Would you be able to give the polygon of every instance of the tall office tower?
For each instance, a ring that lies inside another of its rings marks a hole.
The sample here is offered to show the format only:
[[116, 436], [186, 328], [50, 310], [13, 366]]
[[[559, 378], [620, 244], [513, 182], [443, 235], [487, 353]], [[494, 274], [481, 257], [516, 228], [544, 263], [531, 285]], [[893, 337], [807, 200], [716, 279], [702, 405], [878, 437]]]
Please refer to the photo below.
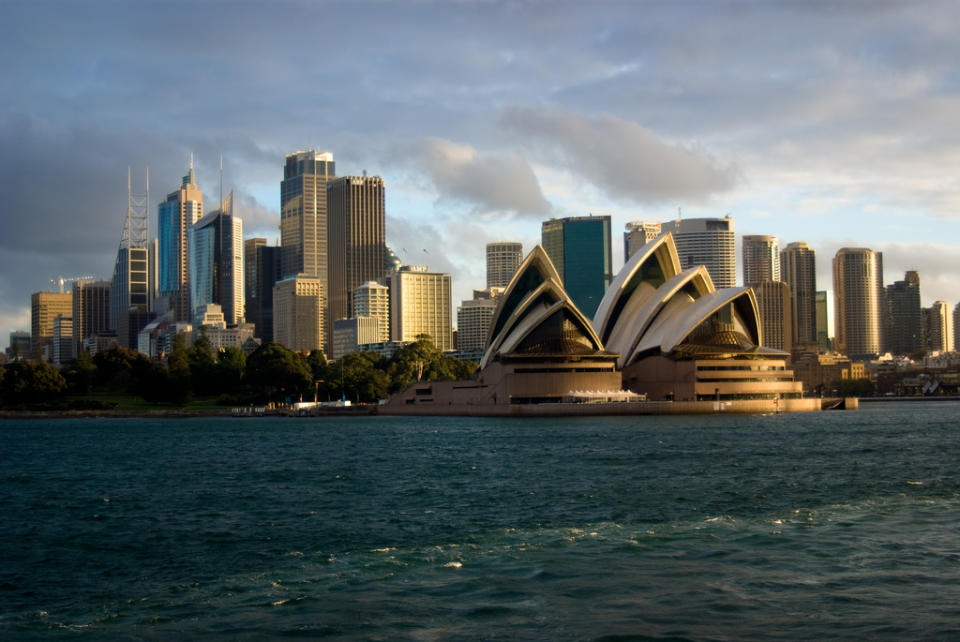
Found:
[[754, 289], [757, 299], [762, 329], [762, 346], [790, 352], [793, 347], [793, 322], [791, 310], [791, 289], [788, 283], [778, 281], [766, 281], [751, 285]]
[[897, 281], [886, 287], [885, 306], [885, 350], [896, 355], [908, 355], [916, 353], [924, 349], [924, 331], [919, 277], [917, 271], [906, 271], [903, 281]]
[[82, 350], [82, 343], [84, 339], [100, 335], [109, 334], [113, 329], [111, 325], [111, 283], [106, 281], [96, 282], [76, 281], [72, 286], [73, 295], [72, 311], [73, 327], [73, 347], [75, 355], [79, 355]]
[[[955, 351], [960, 351], [960, 302], [954, 307], [952, 321], [953, 319], [953, 346]], [[13, 342], [11, 338], [11, 346]]]
[[319, 278], [323, 289], [327, 291], [327, 183], [335, 177], [335, 168], [332, 152], [296, 151], [285, 157], [284, 177], [281, 183], [281, 245], [282, 249], [281, 268], [284, 277], [298, 275]]
[[183, 177], [180, 188], [168, 195], [165, 201], [158, 205], [158, 286], [160, 298], [164, 300], [164, 312], [172, 310], [177, 321], [189, 322], [191, 317], [190, 282], [188, 235], [189, 228], [203, 217], [203, 195], [196, 182], [191, 154], [190, 168], [187, 175]]
[[328, 271], [329, 313], [328, 331], [332, 333], [332, 321], [358, 316], [353, 312], [353, 291], [363, 283], [382, 278], [384, 274], [385, 238], [385, 192], [383, 179], [379, 177], [344, 176], [329, 182], [327, 188]]
[[257, 248], [267, 246], [267, 239], [262, 237], [244, 239], [243, 244], [244, 266], [244, 287], [245, 315], [248, 321], [252, 319], [250, 308], [251, 302], [256, 296], [256, 288], [257, 274], [256, 270], [257, 252]]
[[626, 223], [624, 237], [624, 261], [626, 262], [634, 252], [659, 236], [661, 232], [661, 223], [655, 222], [634, 221]]
[[835, 339], [838, 350], [853, 359], [873, 358], [880, 354], [883, 344], [882, 332], [884, 315], [882, 253], [864, 248], [841, 248], [833, 260]]
[[736, 263], [734, 221], [729, 215], [723, 218], [678, 219], [661, 223], [662, 233], [672, 232], [681, 263], [684, 269], [702, 264], [706, 267], [717, 289], [736, 286]]
[[273, 340], [291, 350], [307, 353], [315, 349], [324, 350], [324, 323], [323, 312], [325, 307], [322, 283], [318, 277], [294, 276], [278, 281], [273, 288]]
[[443, 351], [453, 351], [451, 300], [451, 278], [449, 274], [429, 272], [427, 266], [402, 266], [400, 270], [389, 275], [390, 298], [391, 340], [403, 342], [414, 342], [420, 334], [429, 335], [436, 347]]
[[780, 257], [777, 237], [764, 235], [744, 235], [742, 240], [743, 268], [744, 285], [749, 286], [764, 282], [781, 280]]
[[118, 344], [131, 349], [137, 349], [137, 334], [151, 320], [156, 287], [158, 253], [156, 242], [151, 243], [148, 238], [149, 190], [149, 176], [147, 172], [145, 193], [138, 195], [133, 193], [130, 170], [128, 168], [128, 204], [113, 273], [110, 292], [110, 327], [116, 331]]
[[[789, 284], [791, 289], [791, 308], [793, 324], [793, 332], [792, 339], [794, 344], [811, 344], [820, 342], [817, 331], [816, 280], [815, 252], [804, 242], [791, 242], [780, 254], [781, 280]], [[824, 322], [824, 331], [826, 332], [826, 322]]]
[[935, 301], [926, 311], [926, 329], [927, 349], [931, 351], [949, 352], [953, 350], [953, 337], [952, 316], [947, 301]]
[[245, 242], [245, 316], [247, 321], [254, 324], [256, 337], [266, 344], [274, 340], [273, 323], [273, 287], [281, 278], [281, 256], [282, 248], [278, 246], [267, 246], [264, 239], [250, 239]]
[[522, 244], [514, 242], [495, 242], [486, 244], [486, 287], [507, 287], [523, 258]]
[[390, 341], [390, 303], [389, 288], [374, 281], [368, 281], [353, 290], [353, 307], [354, 317], [375, 317], [377, 321], [377, 343]]
[[220, 209], [204, 216], [188, 229], [191, 308], [191, 319], [209, 304], [217, 304], [221, 306], [226, 324], [233, 326], [244, 322], [244, 277], [242, 220], [233, 213], [232, 192], [225, 200]]
[[542, 245], [556, 268], [566, 291], [580, 311], [588, 318], [593, 317], [612, 279], [610, 216], [587, 216], [552, 219], [541, 224]]
[[36, 292], [31, 295], [31, 344], [34, 358], [45, 358], [49, 361], [53, 356], [54, 320], [59, 314], [69, 319], [72, 313], [72, 292], [63, 293], [43, 292]]
[[62, 365], [74, 359], [76, 355], [74, 351], [73, 338], [73, 321], [69, 314], [58, 314], [54, 317], [53, 322], [52, 352], [50, 359], [55, 365]]
[[815, 307], [816, 329], [817, 344], [820, 351], [829, 351], [833, 348], [829, 333], [828, 310], [828, 295], [826, 290], [821, 291], [816, 291], [815, 298]]
[[477, 361], [481, 358], [487, 342], [487, 338], [494, 313], [499, 302], [498, 297], [477, 297], [475, 292], [473, 300], [463, 300], [457, 312], [457, 352], [462, 353], [477, 353]]
[[14, 331], [9, 334], [9, 344], [7, 350], [7, 356], [12, 359], [15, 357], [25, 358], [29, 359], [32, 353], [31, 344], [31, 336], [30, 332], [22, 331]]

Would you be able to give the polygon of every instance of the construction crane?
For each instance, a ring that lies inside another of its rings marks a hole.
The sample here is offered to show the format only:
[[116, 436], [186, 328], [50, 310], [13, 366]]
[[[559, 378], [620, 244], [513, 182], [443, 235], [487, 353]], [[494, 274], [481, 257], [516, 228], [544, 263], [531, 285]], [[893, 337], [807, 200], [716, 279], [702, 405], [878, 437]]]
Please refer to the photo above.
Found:
[[94, 277], [90, 275], [84, 275], [82, 276], [65, 277], [61, 276], [54, 279], [50, 279], [51, 288], [57, 284], [59, 288], [59, 293], [64, 293], [64, 284], [77, 281], [87, 282], [88, 281], [95, 281]]

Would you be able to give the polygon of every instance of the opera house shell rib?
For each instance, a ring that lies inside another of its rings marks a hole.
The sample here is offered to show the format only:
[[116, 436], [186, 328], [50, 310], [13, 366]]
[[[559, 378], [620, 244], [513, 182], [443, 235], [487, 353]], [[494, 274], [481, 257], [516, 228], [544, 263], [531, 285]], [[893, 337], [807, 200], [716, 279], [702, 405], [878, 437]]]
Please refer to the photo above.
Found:
[[633, 254], [605, 294], [592, 325], [608, 348], [619, 353], [618, 364], [625, 388], [648, 395], [650, 400], [701, 401], [733, 401], [771, 399], [795, 399], [801, 397], [802, 383], [794, 381], [792, 370], [787, 370], [787, 353], [763, 347], [756, 299], [751, 288], [726, 288], [716, 291], [703, 265], [680, 272], [678, 255], [671, 235], [666, 232]]

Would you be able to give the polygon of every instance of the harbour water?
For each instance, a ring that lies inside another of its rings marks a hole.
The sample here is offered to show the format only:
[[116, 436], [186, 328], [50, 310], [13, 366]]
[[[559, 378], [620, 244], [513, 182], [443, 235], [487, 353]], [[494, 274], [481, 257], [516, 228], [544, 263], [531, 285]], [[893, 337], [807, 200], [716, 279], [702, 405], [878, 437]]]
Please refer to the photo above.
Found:
[[560, 419], [422, 418], [65, 419], [0, 421], [0, 639], [267, 639], [284, 637], [410, 640], [532, 639], [957, 639], [960, 631], [960, 402], [864, 404], [859, 411], [754, 416], [638, 417]]

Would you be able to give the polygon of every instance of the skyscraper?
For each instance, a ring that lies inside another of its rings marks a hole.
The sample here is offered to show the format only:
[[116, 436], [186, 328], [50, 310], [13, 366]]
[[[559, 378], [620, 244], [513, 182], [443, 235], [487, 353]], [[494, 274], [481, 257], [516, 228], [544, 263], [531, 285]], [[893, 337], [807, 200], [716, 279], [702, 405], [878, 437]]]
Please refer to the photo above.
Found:
[[209, 304], [217, 304], [221, 306], [226, 324], [233, 326], [244, 321], [244, 279], [242, 220], [233, 214], [232, 192], [225, 200], [220, 209], [206, 215], [191, 226], [188, 231], [188, 237], [192, 318], [200, 310]]
[[780, 261], [778, 246], [778, 240], [776, 236], [760, 235], [744, 235], [742, 240], [743, 268], [744, 285], [750, 286], [764, 282], [781, 280]]
[[779, 281], [766, 281], [752, 285], [756, 295], [762, 329], [762, 346], [790, 352], [793, 347], [793, 322], [790, 304], [791, 300], [791, 292], [789, 284]]
[[284, 177], [281, 183], [281, 245], [282, 249], [281, 268], [284, 277], [299, 275], [319, 278], [323, 289], [327, 291], [327, 183], [335, 177], [335, 168], [332, 152], [297, 151], [286, 156], [284, 168]]
[[[817, 333], [817, 303], [815, 252], [804, 242], [792, 242], [787, 245], [780, 255], [781, 280], [787, 283], [791, 289], [791, 308], [793, 323], [793, 343], [811, 344], [819, 341]], [[826, 321], [823, 326], [826, 330]]]
[[79, 355], [82, 350], [83, 339], [110, 333], [112, 329], [111, 324], [111, 283], [106, 281], [96, 282], [78, 281], [73, 284], [72, 316], [73, 320], [73, 349], [75, 355]]
[[728, 216], [723, 218], [678, 219], [661, 223], [661, 232], [672, 232], [682, 267], [685, 269], [702, 264], [706, 267], [717, 289], [736, 286], [736, 265], [734, 220]]
[[835, 335], [837, 349], [853, 359], [875, 357], [881, 353], [884, 311], [882, 254], [865, 248], [841, 248], [833, 259]]
[[457, 351], [464, 356], [473, 356], [478, 362], [486, 347], [486, 342], [493, 316], [498, 304], [498, 299], [494, 297], [477, 297], [475, 292], [473, 300], [463, 300], [457, 312]]
[[885, 308], [885, 350], [897, 355], [909, 355], [924, 350], [924, 331], [919, 277], [917, 271], [906, 271], [903, 281], [897, 281], [886, 287]]
[[188, 229], [203, 216], [203, 195], [196, 182], [191, 154], [190, 168], [187, 175], [183, 176], [180, 188], [168, 194], [166, 200], [158, 205], [158, 286], [160, 298], [164, 300], [163, 311], [172, 310], [177, 321], [189, 321], [191, 317]]
[[399, 270], [388, 275], [391, 301], [391, 337], [392, 341], [411, 342], [416, 341], [418, 335], [423, 334], [429, 335], [436, 347], [443, 351], [453, 350], [451, 302], [451, 277], [447, 274], [430, 272], [426, 266], [403, 266]]
[[[953, 340], [954, 350], [960, 351], [960, 302], [954, 307], [952, 321], [953, 319]], [[12, 346], [12, 339], [11, 344]]]
[[816, 291], [815, 300], [816, 334], [818, 348], [822, 351], [827, 351], [833, 348], [829, 333], [828, 310], [828, 293], [824, 290]]
[[59, 314], [66, 318], [72, 318], [72, 292], [61, 293], [47, 292], [36, 292], [31, 295], [31, 344], [34, 358], [45, 358], [49, 360], [53, 358], [54, 320]]
[[514, 242], [495, 242], [486, 244], [486, 287], [506, 287], [509, 283], [523, 259], [522, 244]]
[[276, 283], [273, 290], [273, 306], [274, 320], [273, 329], [274, 341], [292, 350], [306, 353], [316, 349], [324, 350], [323, 313], [325, 307], [322, 285], [317, 277], [296, 276], [286, 278]]
[[255, 336], [261, 339], [263, 343], [274, 341], [273, 324], [273, 287], [281, 278], [281, 246], [267, 246], [265, 238], [254, 238], [245, 240], [244, 250], [245, 272], [245, 302], [244, 307], [246, 320], [255, 325]]
[[374, 281], [368, 281], [353, 290], [353, 316], [358, 317], [373, 317], [377, 319], [377, 343], [390, 341], [390, 303], [389, 288]]
[[556, 268], [566, 291], [577, 307], [586, 317], [591, 318], [595, 313], [612, 279], [610, 216], [583, 216], [548, 220], [541, 224], [542, 245]]
[[332, 321], [349, 318], [356, 316], [353, 310], [353, 291], [364, 283], [383, 278], [385, 271], [384, 261], [385, 251], [385, 191], [383, 178], [378, 177], [344, 176], [329, 182], [327, 191], [329, 310], [329, 325], [332, 329]]
[[926, 329], [927, 349], [931, 351], [948, 352], [953, 351], [953, 321], [949, 305], [946, 301], [935, 301], [926, 311], [927, 325]]
[[628, 260], [636, 250], [642, 247], [657, 237], [661, 232], [661, 223], [657, 222], [632, 221], [625, 224], [624, 241], [624, 261]]

